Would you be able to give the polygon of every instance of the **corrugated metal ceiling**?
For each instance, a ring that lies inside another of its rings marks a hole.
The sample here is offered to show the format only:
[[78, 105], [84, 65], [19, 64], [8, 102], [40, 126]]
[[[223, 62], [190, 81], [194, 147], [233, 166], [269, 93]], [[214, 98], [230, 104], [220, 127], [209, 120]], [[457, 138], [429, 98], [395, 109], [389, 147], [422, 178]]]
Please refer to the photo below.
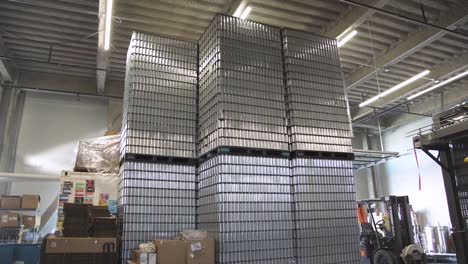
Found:
[[[2, 0], [0, 4], [0, 28], [3, 42], [8, 49], [8, 57], [22, 58], [14, 61], [21, 71], [47, 72], [84, 78], [96, 78], [96, 60], [99, 20], [98, 16], [99, 4], [97, 0]], [[235, 1], [231, 0], [115, 0], [114, 19], [109, 68], [107, 80], [124, 80], [126, 50], [133, 30], [149, 33], [196, 41], [216, 13], [227, 13]], [[348, 78], [364, 67], [372, 67], [374, 60], [423, 28], [421, 25], [402, 20], [386, 14], [375, 13], [357, 28], [359, 34], [340, 49], [344, 74]], [[254, 8], [247, 19], [276, 26], [294, 28], [318, 33], [337, 23], [349, 12], [353, 12], [357, 8], [335, 0], [272, 0], [268, 1], [252, 0], [251, 5]], [[445, 34], [433, 42], [415, 50], [408, 56], [379, 74], [349, 90], [350, 103], [357, 103], [397, 84], [426, 69], [432, 69], [468, 51], [467, 40], [455, 35]], [[463, 0], [424, 0], [425, 19], [429, 22], [435, 23]], [[385, 5], [383, 9], [418, 19], [424, 19], [421, 12], [420, 0], [392, 0]], [[461, 32], [468, 33], [468, 23], [466, 20], [457, 25]], [[373, 1], [362, 1], [369, 4]]]

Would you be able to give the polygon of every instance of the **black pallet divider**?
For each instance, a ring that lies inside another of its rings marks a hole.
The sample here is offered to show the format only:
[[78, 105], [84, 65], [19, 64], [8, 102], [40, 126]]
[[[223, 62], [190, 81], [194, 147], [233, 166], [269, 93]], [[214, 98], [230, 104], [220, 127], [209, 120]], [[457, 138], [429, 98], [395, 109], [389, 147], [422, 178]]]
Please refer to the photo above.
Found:
[[239, 155], [259, 157], [266, 157], [285, 158], [290, 158], [290, 153], [289, 151], [269, 149], [260, 149], [240, 147], [225, 147], [221, 146], [214, 149], [200, 156], [199, 159], [202, 162], [214, 156], [221, 154], [235, 155]]
[[314, 151], [307, 151], [297, 150], [291, 152], [291, 157], [294, 158], [302, 158], [321, 159], [325, 159], [346, 160], [354, 160], [355, 155], [353, 154], [355, 153], [338, 152], [334, 152]]
[[155, 155], [137, 154], [128, 153], [120, 160], [120, 164], [121, 166], [123, 162], [127, 161], [144, 162], [165, 163], [173, 164], [178, 165], [197, 165], [197, 159], [191, 158], [180, 157], [166, 156]]

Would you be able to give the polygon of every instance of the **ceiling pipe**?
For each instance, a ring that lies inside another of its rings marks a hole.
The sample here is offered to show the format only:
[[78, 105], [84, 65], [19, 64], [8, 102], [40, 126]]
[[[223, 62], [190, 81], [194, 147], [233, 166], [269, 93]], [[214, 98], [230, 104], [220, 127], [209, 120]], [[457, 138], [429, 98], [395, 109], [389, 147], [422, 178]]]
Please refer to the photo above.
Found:
[[462, 37], [466, 39], [468, 39], [468, 35], [465, 34], [460, 32], [443, 27], [430, 23], [416, 19], [403, 15], [388, 11], [382, 8], [375, 7], [367, 4], [362, 3], [352, 0], [336, 0], [338, 1], [353, 5], [362, 7], [374, 10], [378, 12], [393, 16], [401, 19], [416, 23], [422, 25], [428, 26], [437, 29], [451, 33]]
[[95, 98], [100, 98], [119, 99], [123, 99], [123, 97], [122, 96], [102, 95], [89, 93], [85, 93], [68, 91], [60, 91], [44, 88], [37, 87], [33, 87], [18, 85], [8, 85], [9, 87], [19, 89], [23, 91], [30, 92], [44, 93], [48, 93], [62, 95], [72, 95], [84, 97]]
[[63, 63], [55, 62], [51, 62], [50, 59], [46, 61], [40, 60], [29, 59], [13, 57], [5, 56], [0, 56], [0, 59], [10, 60], [17, 61], [31, 62], [38, 63], [50, 64], [56, 66], [61, 66], [79, 68], [92, 70], [101, 71], [109, 71], [106, 69], [89, 66], [80, 65]]

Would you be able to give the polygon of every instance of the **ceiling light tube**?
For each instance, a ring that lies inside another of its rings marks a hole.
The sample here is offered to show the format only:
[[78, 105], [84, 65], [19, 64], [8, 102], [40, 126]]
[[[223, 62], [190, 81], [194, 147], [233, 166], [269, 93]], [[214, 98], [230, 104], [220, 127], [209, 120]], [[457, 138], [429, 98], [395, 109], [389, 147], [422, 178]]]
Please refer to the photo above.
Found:
[[233, 15], [235, 17], [240, 17], [242, 13], [244, 6], [244, 5], [242, 2], [238, 7]]
[[461, 73], [455, 76], [444, 81], [438, 83], [438, 84], [424, 90], [408, 97], [407, 96], [407, 100], [411, 100], [422, 95], [441, 87], [446, 85], [450, 83], [463, 77], [468, 75], [468, 70], [466, 71]]
[[240, 17], [242, 19], [246, 19], [250, 12], [251, 12], [252, 8], [249, 6], [247, 6]]
[[109, 50], [110, 46], [110, 36], [111, 32], [112, 14], [113, 4], [113, 0], [107, 0], [105, 20], [105, 27], [104, 44], [104, 48], [105, 50]]
[[359, 107], [363, 107], [368, 105], [392, 93], [413, 82], [425, 76], [431, 72], [428, 70], [426, 70], [422, 72], [403, 82], [379, 94], [360, 104], [359, 103]]
[[339, 40], [337, 45], [339, 46], [337, 47], [340, 47], [344, 45], [346, 43], [356, 35], [357, 35], [358, 32], [355, 30], [352, 31], [340, 40]]

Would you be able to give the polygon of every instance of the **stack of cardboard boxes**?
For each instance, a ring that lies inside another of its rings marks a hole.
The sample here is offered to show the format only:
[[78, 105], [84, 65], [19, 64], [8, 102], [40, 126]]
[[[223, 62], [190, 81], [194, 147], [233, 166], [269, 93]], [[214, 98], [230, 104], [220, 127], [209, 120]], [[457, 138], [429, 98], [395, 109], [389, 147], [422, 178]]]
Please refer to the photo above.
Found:
[[116, 218], [114, 217], [95, 217], [90, 220], [91, 221], [91, 225], [90, 234], [92, 237], [117, 237], [117, 229]]
[[116, 254], [117, 250], [117, 231], [116, 218], [111, 215], [106, 206], [96, 206], [85, 204], [65, 203], [63, 210], [64, 214], [63, 237], [49, 237], [43, 241], [43, 250], [41, 263], [56, 264], [86, 264], [91, 263], [98, 264], [117, 263], [118, 255]]
[[66, 203], [64, 206], [64, 212], [65, 218], [62, 232], [65, 237], [88, 237], [88, 204], [82, 204]]
[[117, 231], [116, 218], [111, 216], [106, 206], [94, 206], [86, 204], [64, 203], [64, 223], [62, 232], [65, 237], [116, 237]]
[[[4, 196], [0, 197], [0, 208], [3, 209], [0, 213], [0, 227], [19, 227], [23, 224], [25, 229], [31, 229], [35, 227], [36, 220], [35, 215], [27, 215], [26, 212], [22, 214], [14, 212], [26, 209], [33, 211], [39, 207], [40, 197], [39, 195], [24, 195], [22, 196]], [[11, 209], [11, 212], [7, 211]]]
[[173, 240], [157, 240], [153, 242], [156, 248], [156, 252], [152, 253], [146, 253], [139, 250], [133, 250], [132, 259], [129, 263], [134, 264], [215, 264], [215, 241], [210, 239], [194, 240], [175, 239]]

